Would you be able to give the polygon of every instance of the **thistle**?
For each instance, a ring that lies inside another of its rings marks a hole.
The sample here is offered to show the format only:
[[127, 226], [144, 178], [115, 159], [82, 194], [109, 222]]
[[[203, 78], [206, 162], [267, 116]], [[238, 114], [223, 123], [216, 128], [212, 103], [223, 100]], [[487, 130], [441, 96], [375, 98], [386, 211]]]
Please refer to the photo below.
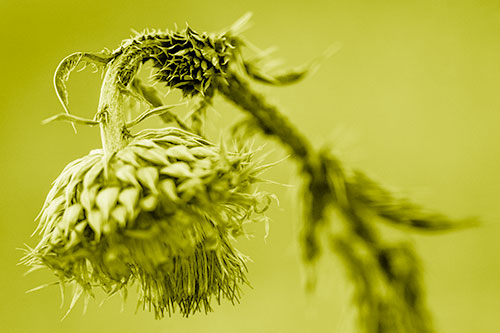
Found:
[[[73, 283], [76, 287], [71, 308], [81, 295], [91, 296], [98, 286], [108, 294], [123, 293], [136, 281], [140, 288], [139, 304], [155, 312], [157, 319], [178, 309], [185, 316], [201, 310], [209, 311], [211, 298], [238, 301], [240, 284], [246, 283], [245, 257], [232, 246], [230, 239], [245, 233], [243, 224], [253, 219], [260, 219], [272, 196], [252, 189], [251, 184], [259, 180], [258, 175], [266, 166], [257, 166], [252, 160], [254, 153], [245, 149], [230, 153], [224, 147], [212, 144], [201, 135], [206, 109], [217, 92], [249, 115], [246, 126], [278, 141], [298, 163], [303, 181], [304, 221], [301, 236], [304, 263], [313, 265], [323, 250], [322, 238], [328, 237], [330, 249], [341, 257], [355, 286], [354, 301], [358, 307], [360, 326], [364, 332], [431, 332], [430, 316], [426, 308], [418, 258], [411, 246], [404, 242], [387, 242], [375, 222], [384, 221], [396, 227], [429, 232], [449, 230], [474, 225], [475, 219], [456, 221], [395, 195], [360, 171], [349, 169], [327, 149], [318, 150], [263, 96], [253, 90], [248, 79], [271, 85], [282, 85], [292, 83], [304, 77], [314, 64], [280, 74], [266, 73], [263, 53], [249, 61], [243, 55], [242, 49], [249, 44], [238, 33], [248, 18], [248, 14], [227, 30], [218, 34], [200, 34], [188, 27], [181, 31], [149, 31], [124, 41], [117, 50], [97, 53], [77, 52], [65, 58], [56, 71], [54, 86], [66, 112], [48, 119], [100, 126], [103, 147], [68, 165], [54, 183], [41, 212], [39, 230], [43, 238], [23, 259], [31, 267], [48, 267], [56, 273], [60, 284]], [[103, 67], [105, 72], [98, 109], [94, 119], [85, 119], [69, 114], [66, 83], [72, 70], [82, 63]], [[136, 74], [141, 65], [149, 61], [155, 69], [152, 79], [170, 89], [180, 89], [187, 100], [197, 98], [198, 103], [190, 115], [181, 120], [164, 105], [155, 88], [138, 81]], [[178, 126], [131, 134], [131, 128], [153, 114]], [[128, 98], [138, 99], [150, 108], [133, 120], [128, 119]], [[340, 213], [341, 232], [333, 231], [328, 218], [332, 208]]]
[[24, 259], [31, 265], [46, 266], [55, 272], [61, 283], [74, 282], [88, 295], [92, 295], [94, 286], [100, 286], [108, 295], [126, 289], [136, 280], [140, 286], [140, 301], [147, 310], [153, 310], [158, 318], [177, 309], [186, 316], [199, 310], [210, 311], [210, 300], [213, 296], [219, 301], [222, 296], [233, 302], [238, 300], [240, 284], [247, 283], [246, 276], [245, 257], [231, 245], [230, 239], [244, 233], [243, 224], [256, 212], [261, 213], [268, 204], [268, 196], [261, 192], [249, 192], [250, 184], [254, 182], [257, 170], [251, 161], [252, 152], [227, 153], [200, 137], [176, 128], [166, 128], [157, 130], [145, 130], [135, 135], [127, 146], [106, 160], [102, 149], [93, 150], [87, 155], [69, 164], [55, 181], [41, 212], [39, 228], [43, 240]]

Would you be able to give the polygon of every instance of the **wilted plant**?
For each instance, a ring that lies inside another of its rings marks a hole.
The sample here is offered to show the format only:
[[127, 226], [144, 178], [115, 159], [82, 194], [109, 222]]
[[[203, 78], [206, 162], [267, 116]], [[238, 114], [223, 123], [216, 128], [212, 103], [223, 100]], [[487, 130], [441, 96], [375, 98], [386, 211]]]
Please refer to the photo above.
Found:
[[[271, 195], [253, 189], [251, 185], [259, 180], [258, 174], [266, 167], [253, 162], [253, 151], [246, 149], [230, 152], [222, 145], [214, 145], [204, 138], [202, 131], [207, 106], [211, 104], [214, 94], [219, 93], [249, 115], [245, 128], [258, 130], [282, 144], [301, 167], [305, 216], [301, 239], [306, 264], [312, 265], [320, 254], [322, 234], [326, 236], [332, 250], [340, 255], [355, 286], [355, 300], [358, 306], [361, 326], [365, 332], [429, 332], [432, 328], [423, 298], [418, 261], [410, 244], [382, 242], [374, 221], [376, 217], [397, 226], [426, 231], [447, 230], [471, 224], [470, 220], [454, 222], [443, 215], [431, 213], [421, 207], [394, 195], [359, 171], [349, 170], [326, 148], [318, 150], [273, 106], [251, 88], [247, 78], [268, 84], [281, 85], [295, 82], [306, 75], [311, 66], [274, 75], [265, 70], [265, 56], [260, 56], [248, 61], [241, 51], [250, 44], [239, 35], [248, 15], [220, 34], [200, 34], [188, 27], [182, 31], [146, 32], [127, 40], [116, 50], [97, 53], [75, 53], [64, 59], [56, 70], [55, 87], [66, 112], [49, 119], [100, 126], [103, 148], [69, 164], [55, 181], [40, 215], [41, 242], [29, 251], [23, 262], [34, 267], [48, 267], [56, 273], [60, 284], [73, 283], [77, 286], [72, 304], [83, 294], [91, 297], [96, 286], [111, 294], [126, 291], [136, 280], [140, 286], [140, 303], [160, 317], [177, 309], [186, 316], [199, 310], [210, 311], [210, 298], [238, 300], [240, 283], [245, 283], [245, 258], [230, 243], [231, 238], [244, 233], [243, 224], [253, 218], [264, 219], [262, 214], [269, 204]], [[105, 69], [98, 111], [93, 120], [69, 115], [65, 83], [71, 71], [81, 64], [91, 64]], [[197, 106], [185, 120], [181, 120], [164, 105], [155, 88], [140, 81], [137, 76], [140, 65], [150, 62], [154, 70], [153, 80], [171, 89], [180, 89], [185, 99], [197, 99]], [[132, 133], [130, 128], [153, 114], [178, 126]], [[127, 101], [131, 98], [145, 102], [150, 108], [131, 122], [128, 118]], [[331, 207], [340, 213], [344, 227], [342, 231], [332, 231], [328, 226], [328, 211]]]

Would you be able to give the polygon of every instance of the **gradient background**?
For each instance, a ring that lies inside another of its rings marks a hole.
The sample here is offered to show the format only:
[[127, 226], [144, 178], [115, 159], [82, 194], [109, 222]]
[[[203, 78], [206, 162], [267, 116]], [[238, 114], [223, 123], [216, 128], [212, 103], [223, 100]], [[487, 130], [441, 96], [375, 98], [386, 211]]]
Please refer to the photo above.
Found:
[[[300, 216], [295, 190], [271, 186], [281, 199], [280, 207], [273, 207], [269, 214], [273, 221], [267, 243], [259, 226], [254, 240], [241, 240], [238, 246], [255, 261], [249, 265], [253, 289], [246, 288], [240, 306], [225, 303], [209, 315], [199, 314], [186, 319], [176, 316], [157, 321], [148, 313], [134, 314], [135, 304], [131, 299], [121, 314], [119, 298], [113, 298], [100, 307], [91, 302], [86, 316], [82, 316], [80, 303], [63, 323], [57, 286], [27, 295], [25, 291], [53, 279], [49, 272], [38, 272], [23, 278], [25, 267], [16, 266], [24, 243], [34, 245], [36, 240], [29, 237], [35, 226], [33, 222], [53, 180], [67, 163], [101, 145], [97, 128], [81, 128], [75, 137], [70, 126], [62, 123], [41, 126], [41, 120], [62, 111], [52, 87], [52, 75], [60, 59], [73, 52], [113, 49], [135, 29], [184, 27], [185, 20], [197, 31], [219, 31], [248, 11], [254, 12], [253, 27], [243, 35], [262, 48], [277, 46], [276, 56], [285, 60], [287, 65], [298, 65], [322, 53], [332, 43], [342, 44], [341, 50], [323, 64], [319, 71], [299, 84], [284, 88], [260, 87], [316, 145], [331, 142], [346, 161], [410, 195], [419, 202], [455, 216], [479, 215], [485, 222], [481, 228], [444, 235], [398, 235], [414, 243], [423, 260], [429, 302], [438, 332], [500, 332], [500, 194], [500, 138], [500, 1], [384, 1], [362, 0], [296, 1], [84, 1], [0, 1], [0, 73], [0, 172], [2, 183], [0, 194], [0, 325], [2, 332], [241, 332], [355, 332], [355, 312], [350, 302], [351, 287], [337, 258], [328, 253], [320, 266], [318, 291], [312, 295], [305, 294], [297, 244]], [[88, 72], [75, 73], [69, 83], [71, 112], [90, 117], [96, 112], [100, 76]], [[293, 163], [286, 161], [266, 174], [269, 179], [297, 185]], [[221, 125], [240, 113], [218, 98], [215, 105], [220, 115], [213, 118]], [[285, 155], [278, 147], [271, 159]]]

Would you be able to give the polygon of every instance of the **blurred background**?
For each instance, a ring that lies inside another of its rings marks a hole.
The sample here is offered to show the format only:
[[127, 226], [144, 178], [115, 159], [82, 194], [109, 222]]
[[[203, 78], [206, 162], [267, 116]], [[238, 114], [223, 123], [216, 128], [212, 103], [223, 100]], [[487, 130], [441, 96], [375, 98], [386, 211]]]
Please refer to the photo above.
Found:
[[[187, 319], [177, 315], [156, 322], [152, 313], [136, 312], [133, 296], [120, 313], [121, 300], [116, 296], [100, 306], [92, 302], [83, 317], [81, 304], [61, 323], [67, 304], [60, 310], [59, 289], [53, 286], [27, 295], [25, 291], [54, 279], [49, 271], [40, 271], [23, 277], [26, 267], [17, 266], [23, 244], [36, 245], [37, 238], [30, 238], [36, 217], [51, 184], [66, 164], [100, 146], [99, 129], [79, 127], [78, 136], [64, 122], [41, 126], [41, 120], [63, 111], [54, 92], [51, 78], [60, 59], [75, 51], [99, 51], [105, 47], [113, 49], [134, 30], [183, 28], [186, 21], [196, 31], [220, 31], [247, 12], [253, 11], [252, 27], [243, 35], [260, 48], [278, 47], [274, 55], [288, 66], [297, 66], [323, 53], [332, 44], [342, 47], [315, 74], [295, 85], [283, 88], [258, 87], [318, 146], [329, 143], [349, 166], [358, 168], [426, 205], [455, 217], [478, 216], [485, 222], [480, 228], [441, 235], [398, 234], [397, 238], [412, 242], [421, 256], [429, 306], [438, 332], [500, 332], [500, 207], [499, 200], [500, 176], [500, 111], [500, 1], [457, 1], [435, 0], [411, 1], [334, 0], [322, 1], [95, 1], [46, 1], [0, 0], [1, 73], [0, 86], [0, 174], [3, 180], [0, 192], [0, 321], [3, 332], [196, 332], [356, 332], [356, 313], [351, 301], [352, 288], [337, 257], [326, 252], [318, 270], [317, 292], [308, 295], [303, 288], [303, 273], [297, 241], [300, 228], [296, 170], [292, 162], [287, 160], [266, 173], [266, 177], [295, 187], [265, 186], [282, 200], [268, 211], [272, 220], [269, 237], [265, 241], [263, 226], [255, 226], [255, 239], [242, 239], [235, 245], [254, 260], [249, 265], [249, 278], [254, 288], [245, 287], [240, 305], [222, 304], [209, 314], [197, 314]], [[100, 75], [85, 71], [73, 74], [68, 85], [72, 113], [91, 118], [97, 109]], [[242, 114], [218, 97], [211, 113], [214, 128], [225, 126]], [[266, 148], [274, 151], [268, 159], [277, 160], [286, 154], [272, 142]]]

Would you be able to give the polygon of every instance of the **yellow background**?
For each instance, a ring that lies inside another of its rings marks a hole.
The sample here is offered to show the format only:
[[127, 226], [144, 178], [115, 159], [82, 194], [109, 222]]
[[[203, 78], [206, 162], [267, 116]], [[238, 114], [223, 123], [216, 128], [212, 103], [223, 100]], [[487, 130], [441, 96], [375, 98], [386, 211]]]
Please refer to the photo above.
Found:
[[[406, 192], [420, 202], [456, 217], [479, 215], [485, 223], [480, 228], [443, 235], [401, 236], [415, 244], [423, 260], [429, 302], [438, 332], [500, 332], [500, 312], [500, 147], [500, 1], [380, 1], [364, 0], [294, 1], [166, 1], [0, 1], [0, 176], [0, 331], [5, 332], [240, 332], [355, 332], [355, 312], [350, 302], [351, 287], [337, 258], [327, 253], [319, 271], [319, 284], [316, 293], [308, 296], [303, 289], [297, 239], [300, 217], [295, 190], [269, 185], [281, 198], [280, 207], [274, 206], [268, 215], [273, 219], [270, 236], [265, 243], [262, 228], [256, 227], [256, 238], [236, 244], [255, 261], [249, 265], [252, 289], [246, 287], [240, 305], [221, 304], [210, 315], [198, 314], [187, 319], [176, 316], [155, 322], [151, 313], [134, 314], [135, 302], [130, 299], [122, 314], [119, 299], [114, 297], [100, 307], [91, 302], [86, 316], [81, 315], [81, 304], [62, 322], [58, 287], [52, 287], [27, 295], [25, 291], [53, 279], [49, 272], [36, 272], [24, 278], [25, 267], [16, 266], [24, 243], [34, 245], [36, 240], [29, 237], [35, 226], [34, 220], [52, 181], [66, 164], [100, 145], [98, 129], [80, 127], [76, 137], [68, 124], [40, 125], [41, 120], [62, 111], [52, 87], [52, 75], [60, 59], [73, 52], [113, 49], [135, 29], [184, 27], [186, 20], [196, 31], [217, 31], [229, 25], [247, 11], [254, 12], [253, 27], [243, 35], [261, 48], [277, 46], [276, 56], [295, 66], [311, 59], [335, 43], [343, 47], [313, 75], [297, 85], [284, 88], [260, 87], [317, 146], [330, 141], [347, 162]], [[71, 111], [90, 118], [95, 111], [99, 92], [99, 76], [86, 72], [75, 73], [69, 83]], [[285, 162], [266, 174], [267, 178], [297, 185], [293, 163]], [[241, 114], [219, 98], [215, 105], [221, 116], [212, 113], [215, 122]], [[275, 151], [271, 159], [285, 155], [277, 146]]]

